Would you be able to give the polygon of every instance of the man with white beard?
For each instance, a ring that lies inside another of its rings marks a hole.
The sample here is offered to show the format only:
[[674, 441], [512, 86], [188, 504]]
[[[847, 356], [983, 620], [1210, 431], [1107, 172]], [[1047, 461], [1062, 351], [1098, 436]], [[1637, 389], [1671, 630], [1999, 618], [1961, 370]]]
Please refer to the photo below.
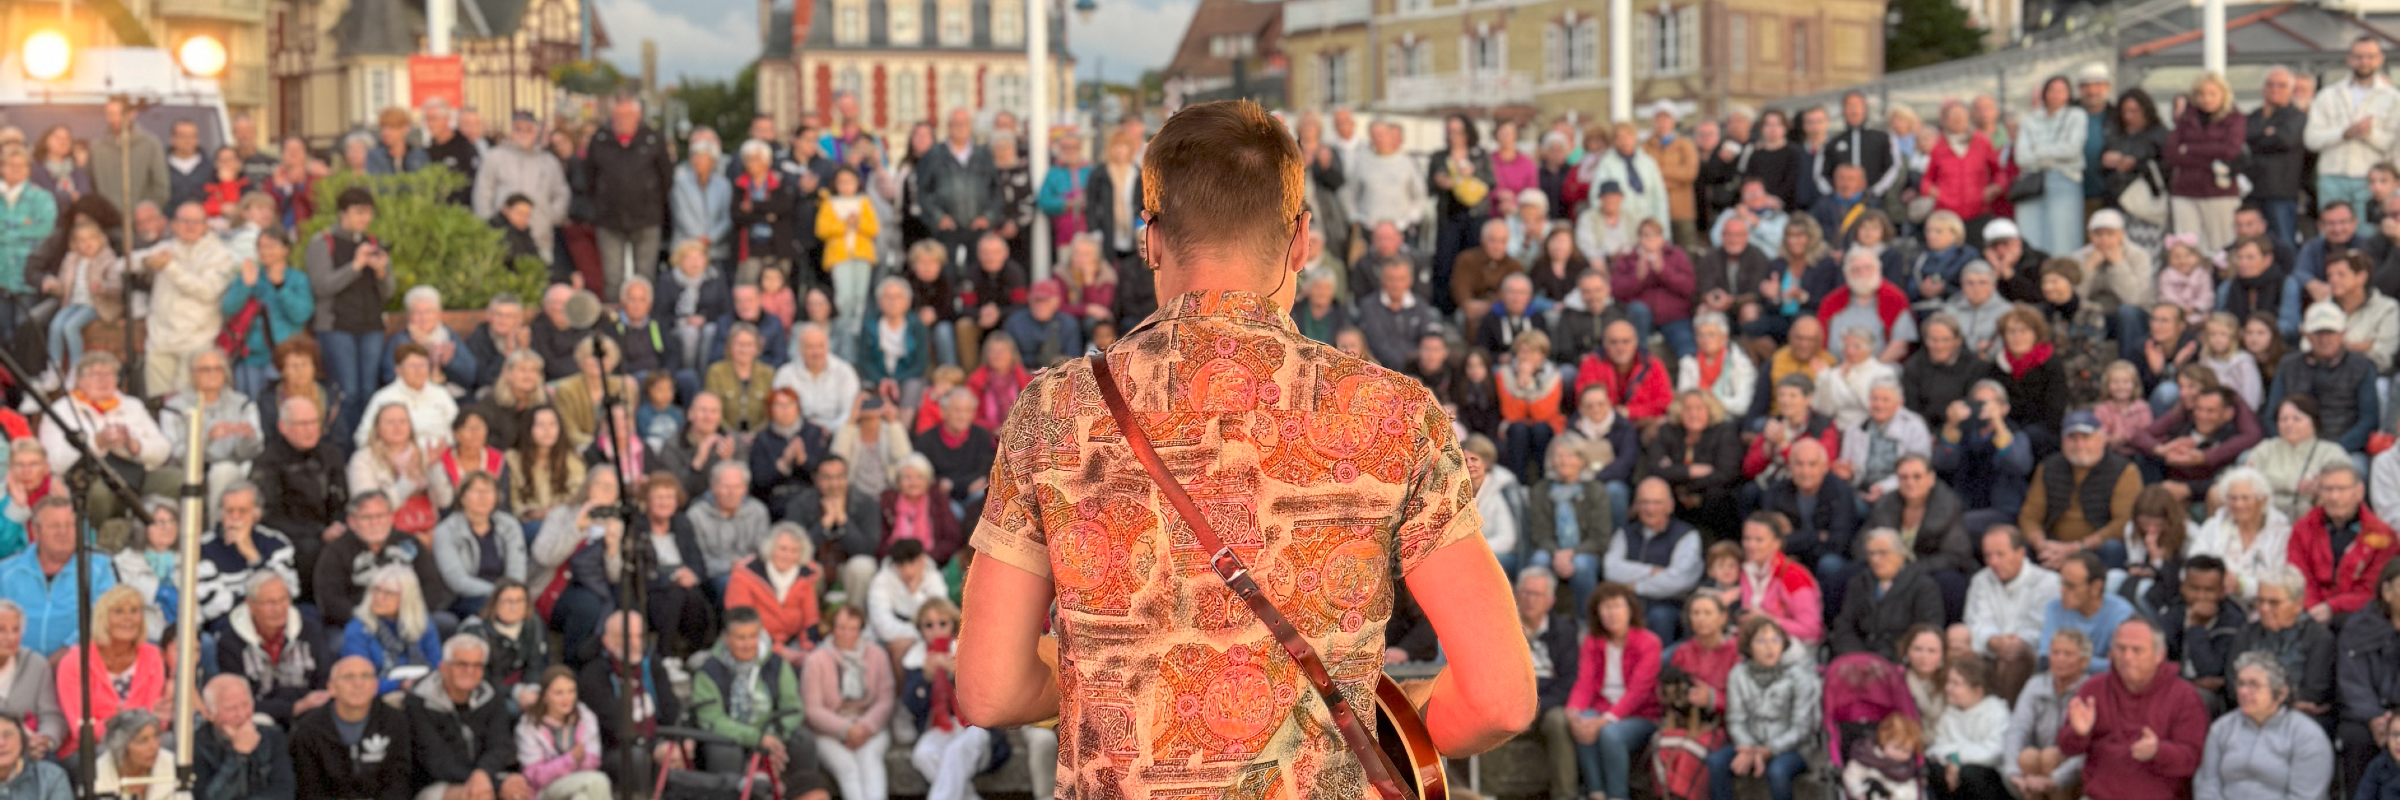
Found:
[[1858, 328], [1868, 331], [1881, 361], [1896, 364], [1908, 355], [1910, 344], [1918, 340], [1918, 331], [1904, 294], [1883, 279], [1881, 261], [1875, 253], [1855, 249], [1843, 259], [1844, 286], [1827, 294], [1818, 312], [1828, 331], [1829, 340], [1838, 342], [1847, 331]]

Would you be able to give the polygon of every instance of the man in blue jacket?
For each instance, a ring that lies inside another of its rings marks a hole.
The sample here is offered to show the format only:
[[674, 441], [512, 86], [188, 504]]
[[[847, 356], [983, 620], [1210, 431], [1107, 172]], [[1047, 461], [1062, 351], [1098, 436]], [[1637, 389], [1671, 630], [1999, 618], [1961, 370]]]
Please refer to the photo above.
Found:
[[[23, 646], [33, 652], [52, 653], [78, 640], [75, 560], [78, 521], [70, 500], [55, 494], [34, 505], [30, 529], [34, 547], [0, 562], [0, 597], [14, 602], [24, 610]], [[90, 574], [91, 597], [95, 599], [117, 583], [114, 567], [104, 559], [93, 562]]]

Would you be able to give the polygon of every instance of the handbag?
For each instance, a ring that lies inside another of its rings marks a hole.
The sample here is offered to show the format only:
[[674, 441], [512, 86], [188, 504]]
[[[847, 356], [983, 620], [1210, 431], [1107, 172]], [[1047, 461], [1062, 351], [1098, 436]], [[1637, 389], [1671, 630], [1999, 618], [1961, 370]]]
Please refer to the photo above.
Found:
[[2013, 204], [2024, 203], [2040, 199], [2045, 192], [2045, 177], [2043, 171], [2037, 171], [2022, 173], [2009, 184], [2006, 194], [2007, 199]]
[[[1380, 676], [1376, 688], [1377, 724], [1390, 726], [1380, 746], [1334, 682], [1316, 649], [1298, 632], [1261, 589], [1240, 557], [1221, 541], [1206, 517], [1168, 470], [1131, 411], [1115, 381], [1104, 351], [1087, 357], [1093, 376], [1107, 407], [1129, 449], [1190, 530], [1203, 552], [1212, 552], [1209, 565], [1226, 587], [1244, 602], [1298, 666], [1327, 707], [1346, 748], [1358, 760], [1369, 785], [1382, 800], [1442, 800], [1448, 796], [1441, 761], [1414, 705], [1387, 673]], [[1404, 780], [1391, 759], [1395, 748], [1412, 767]]]
[[2129, 217], [2154, 225], [2165, 225], [2168, 215], [2167, 198], [2158, 186], [2155, 163], [2144, 168], [2144, 173], [2125, 187], [2117, 196], [2118, 206]]
[[401, 532], [413, 534], [429, 531], [438, 523], [440, 515], [431, 502], [427, 493], [414, 494], [395, 511], [393, 522], [394, 529]]

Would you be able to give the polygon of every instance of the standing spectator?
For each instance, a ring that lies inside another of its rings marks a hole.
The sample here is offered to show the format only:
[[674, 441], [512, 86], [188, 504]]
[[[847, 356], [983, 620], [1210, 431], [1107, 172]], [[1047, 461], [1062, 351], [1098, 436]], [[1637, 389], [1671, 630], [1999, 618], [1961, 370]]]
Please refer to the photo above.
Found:
[[2203, 252], [2216, 252], [2234, 239], [2233, 213], [2241, 198], [2234, 174], [2245, 147], [2247, 118], [2234, 107], [2232, 90], [2221, 75], [2206, 73], [2193, 84], [2190, 105], [2179, 114], [2174, 130], [2168, 135], [2164, 161], [2172, 175], [2170, 211], [2175, 233], [2196, 235]]
[[565, 221], [571, 200], [568, 181], [559, 159], [541, 149], [541, 124], [531, 112], [519, 111], [512, 114], [509, 133], [503, 142], [483, 153], [472, 183], [471, 207], [477, 216], [488, 219], [500, 214], [507, 199], [521, 195], [531, 201], [533, 212], [527, 224], [543, 260], [554, 264], [566, 262], [565, 254], [555, 252], [556, 231]]
[[[2076, 250], [2082, 243], [2086, 169], [2095, 167], [2087, 163], [2088, 139], [2097, 120], [2090, 119], [2088, 109], [2074, 105], [2066, 77], [2054, 76], [2044, 81], [2036, 96], [2036, 108], [2021, 117], [2015, 146], [2015, 163], [2029, 174], [2041, 175], [2042, 191], [2038, 197], [2017, 201], [2017, 219], [2024, 229], [2027, 246], [2053, 254]], [[2106, 96], [2106, 74], [2098, 75], [2101, 95]]]
[[619, 288], [627, 275], [653, 276], [660, 247], [660, 235], [666, 219], [666, 205], [659, 200], [670, 194], [675, 166], [666, 137], [644, 124], [641, 100], [631, 95], [619, 95], [610, 101], [608, 128], [590, 137], [581, 166], [593, 202], [605, 299], [617, 299]]
[[1866, 182], [1866, 192], [1869, 197], [1880, 198], [1888, 194], [1891, 188], [1904, 177], [1909, 166], [1901, 160], [1892, 134], [1869, 127], [1868, 104], [1863, 94], [1854, 90], [1844, 94], [1841, 101], [1844, 130], [1831, 136], [1819, 167], [1821, 177], [1830, 181], [1841, 166], [1852, 165], [1859, 167]]
[[107, 132], [91, 141], [92, 183], [101, 196], [117, 209], [132, 208], [141, 203], [164, 205], [169, 201], [171, 192], [164, 150], [157, 138], [135, 123], [136, 114], [125, 102], [112, 100], [103, 106]]
[[2110, 645], [2110, 670], [2085, 682], [2068, 708], [2067, 724], [2059, 735], [2059, 750], [2067, 756], [2087, 755], [2085, 795], [2096, 800], [2137, 800], [2180, 797], [2201, 761], [2207, 718], [2198, 693], [2179, 677], [2159, 670], [2164, 658], [2162, 639], [2151, 622], [2137, 616], [2121, 624]]
[[1700, 172], [1700, 153], [1693, 140], [1676, 135], [1676, 112], [1671, 103], [1660, 103], [1651, 114], [1651, 136], [1640, 146], [1657, 166], [1664, 188], [1674, 241], [1684, 247], [1696, 247], [1698, 241], [1695, 184]]
[[334, 423], [335, 432], [356, 430], [370, 398], [379, 388], [375, 380], [385, 337], [382, 316], [388, 298], [396, 289], [388, 253], [367, 230], [374, 220], [376, 209], [373, 195], [360, 186], [343, 191], [337, 200], [338, 223], [310, 241], [305, 260], [309, 283], [316, 297], [312, 330], [325, 345], [327, 365], [344, 400]]
[[[802, 230], [813, 231], [815, 216], [802, 214], [803, 196], [795, 178], [774, 168], [772, 147], [761, 141], [744, 142], [739, 155], [741, 173], [732, 180], [728, 193], [730, 206], [726, 227], [734, 241], [728, 243], [731, 263], [735, 264], [734, 283], [744, 286], [756, 285], [760, 272], [774, 271], [805, 280], [809, 274], [802, 258]], [[708, 240], [713, 259], [718, 248], [713, 241]], [[815, 285], [810, 279], [802, 287]]]
[[2249, 114], [2244, 127], [2247, 153], [2245, 174], [2252, 186], [2247, 200], [2259, 208], [2269, 224], [2270, 236], [2279, 247], [2297, 242], [2298, 201], [2308, 152], [2303, 143], [2309, 113], [2294, 106], [2295, 75], [2279, 65], [2268, 70], [2263, 81], [2261, 106]]
[[[946, 139], [917, 161], [916, 188], [923, 215], [950, 254], [972, 245], [986, 232], [995, 230], [999, 224], [1001, 198], [998, 172], [988, 149], [975, 145], [973, 115], [967, 108], [952, 109], [946, 121]], [[1133, 220], [1129, 218], [1117, 223], [1131, 228]], [[1093, 180], [1100, 179], [1097, 169]]]
[[30, 177], [35, 185], [52, 194], [56, 204], [61, 207], [71, 206], [83, 196], [94, 192], [90, 167], [86, 162], [88, 155], [80, 160], [75, 152], [79, 143], [75, 138], [73, 130], [64, 124], [51, 126], [32, 145], [32, 162], [35, 167]]
[[[1436, 226], [1436, 235], [1431, 274], [1433, 287], [1451, 286], [1454, 263], [1460, 254], [1470, 248], [1481, 229], [1494, 180], [1489, 159], [1481, 144], [1478, 128], [1463, 114], [1453, 114], [1444, 120], [1444, 146], [1429, 156], [1425, 172], [1428, 194], [1432, 197]], [[1434, 303], [1446, 316], [1458, 309], [1452, 295], [1434, 292]], [[1630, 136], [1626, 150], [1631, 150]]]
[[[233, 341], [233, 387], [253, 400], [263, 400], [274, 372], [273, 349], [308, 330], [314, 314], [315, 297], [304, 269], [291, 269], [292, 242], [284, 229], [261, 230], [257, 243], [257, 259], [244, 261], [237, 276], [230, 284], [220, 304], [220, 311], [231, 323], [227, 331]], [[99, 296], [87, 285], [68, 290], [88, 301]], [[253, 302], [256, 306], [246, 332], [240, 330], [243, 312], [251, 311]], [[95, 275], [90, 279], [76, 277], [69, 280], [104, 280]], [[54, 344], [53, 356], [63, 353]], [[82, 269], [103, 268], [87, 264]], [[81, 331], [74, 331], [79, 344]]]
[[2308, 119], [2303, 138], [2308, 149], [2316, 153], [2317, 195], [2320, 210], [2340, 201], [2354, 208], [2365, 208], [2373, 200], [2366, 184], [2369, 167], [2382, 162], [2395, 137], [2395, 126], [2400, 126], [2400, 95], [2382, 73], [2385, 57], [2379, 40], [2362, 35], [2351, 42], [2346, 60], [2350, 73], [2340, 85], [2326, 87], [2307, 108]]
[[1791, 142], [1791, 120], [1783, 112], [1771, 110], [1762, 115], [1757, 124], [1758, 137], [1745, 148], [1740, 173], [1746, 184], [1749, 179], [1759, 179], [1764, 190], [1779, 202], [1779, 207], [1786, 212], [1802, 213], [1809, 209], [1801, 192], [1802, 182], [1807, 182], [1813, 189], [1814, 179], [1805, 153]]
[[732, 263], [735, 237], [732, 213], [735, 201], [734, 185], [723, 166], [725, 152], [719, 140], [705, 128], [693, 134], [686, 162], [675, 169], [671, 202], [674, 242], [698, 240], [707, 243], [710, 260], [717, 263]]
[[206, 198], [208, 184], [216, 175], [207, 153], [201, 151], [198, 126], [190, 120], [176, 120], [170, 124], [165, 158], [167, 170], [168, 195], [163, 207], [173, 209], [185, 204], [202, 202]]
[[406, 109], [395, 106], [383, 109], [378, 115], [376, 132], [367, 152], [364, 170], [368, 176], [386, 176], [415, 172], [430, 163], [427, 153], [410, 142], [412, 131], [412, 122]]
[[1944, 104], [1939, 115], [1940, 128], [1927, 152], [1928, 161], [1922, 179], [1922, 196], [1933, 198], [1937, 209], [1953, 212], [1965, 221], [1985, 216], [1994, 201], [2002, 199], [2009, 185], [2002, 179], [2004, 172], [1999, 155], [1988, 138], [1971, 128], [1966, 106], [1953, 100]]
[[239, 269], [235, 255], [209, 229], [206, 215], [196, 203], [188, 203], [175, 209], [173, 240], [137, 255], [135, 260], [155, 287], [148, 321], [143, 385], [149, 397], [162, 397], [189, 385], [189, 368], [196, 353], [213, 346], [223, 327], [222, 297]]
[[20, 147], [0, 153], [0, 330], [14, 338], [22, 318], [40, 298], [32, 296], [35, 288], [28, 263], [37, 248], [52, 236], [57, 226], [59, 202], [47, 191], [27, 191], [33, 171], [30, 154]]
[[419, 110], [425, 127], [425, 153], [429, 164], [445, 167], [467, 181], [466, 185], [454, 191], [447, 201], [454, 205], [471, 207], [474, 185], [480, 171], [485, 144], [476, 137], [465, 134], [455, 125], [456, 117], [447, 102], [438, 97], [422, 103]]
[[291, 741], [298, 785], [309, 786], [332, 797], [406, 800], [414, 778], [414, 751], [412, 731], [403, 710], [377, 701], [376, 669], [366, 658], [348, 657], [335, 664], [331, 681], [333, 701], [297, 719]]

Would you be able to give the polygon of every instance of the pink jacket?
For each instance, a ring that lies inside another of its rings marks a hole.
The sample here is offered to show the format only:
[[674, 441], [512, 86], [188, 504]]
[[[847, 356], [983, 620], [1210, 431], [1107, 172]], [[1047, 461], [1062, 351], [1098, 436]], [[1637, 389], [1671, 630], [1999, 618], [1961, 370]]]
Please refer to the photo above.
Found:
[[839, 657], [830, 639], [813, 650], [805, 659], [802, 671], [802, 691], [807, 725], [816, 735], [837, 738], [843, 737], [854, 722], [863, 722], [873, 731], [883, 731], [895, 707], [896, 690], [890, 662], [878, 648], [862, 644], [866, 652], [864, 662], [867, 672], [866, 692], [869, 704], [861, 716], [853, 717], [840, 714]]
[[2159, 302], [2171, 304], [2186, 310], [2188, 319], [2193, 326], [2201, 326], [2216, 306], [2216, 289], [2213, 272], [2205, 263], [2187, 273], [2170, 267], [2161, 268], [2156, 275], [2156, 289]]
[[1584, 637], [1579, 656], [1578, 676], [1570, 694], [1568, 709], [1575, 712], [1588, 711], [1612, 714], [1621, 719], [1636, 718], [1657, 719], [1661, 712], [1656, 690], [1662, 646], [1658, 638], [1637, 623], [1627, 639], [1621, 657], [1622, 678], [1625, 689], [1619, 697], [1611, 698], [1602, 696], [1606, 679], [1606, 652], [1609, 645], [1604, 637], [1588, 635]]
[[[171, 718], [171, 697], [167, 691], [167, 674], [160, 649], [149, 643], [138, 644], [134, 665], [131, 691], [120, 696], [105, 669], [98, 665], [89, 673], [93, 732], [97, 736], [106, 736], [106, 722], [121, 710], [137, 708], [150, 711], [163, 718]], [[80, 710], [83, 695], [73, 677], [80, 671], [82, 648], [69, 646], [54, 658], [54, 675], [60, 708]], [[77, 726], [69, 725], [66, 742], [58, 749], [61, 754], [73, 753], [77, 745]], [[96, 644], [92, 649], [95, 660], [99, 658], [100, 648]]]
[[538, 713], [526, 713], [517, 726], [518, 755], [527, 781], [536, 791], [573, 773], [601, 769], [601, 746], [596, 716], [590, 708], [579, 703], [576, 714], [577, 722], [573, 737], [564, 743], [556, 742], [550, 730], [540, 722]]
[[2154, 419], [2148, 402], [2138, 399], [2121, 404], [2104, 401], [2094, 405], [2093, 410], [2101, 425], [2102, 432], [2108, 444], [2122, 451], [2130, 452], [2135, 434], [2147, 429]]
[[1746, 569], [1742, 581], [1743, 605], [1764, 614], [1781, 625], [1792, 638], [1813, 644], [1821, 642], [1825, 636], [1821, 590], [1814, 577], [1804, 568], [1778, 553], [1775, 577], [1764, 586], [1753, 584]]

